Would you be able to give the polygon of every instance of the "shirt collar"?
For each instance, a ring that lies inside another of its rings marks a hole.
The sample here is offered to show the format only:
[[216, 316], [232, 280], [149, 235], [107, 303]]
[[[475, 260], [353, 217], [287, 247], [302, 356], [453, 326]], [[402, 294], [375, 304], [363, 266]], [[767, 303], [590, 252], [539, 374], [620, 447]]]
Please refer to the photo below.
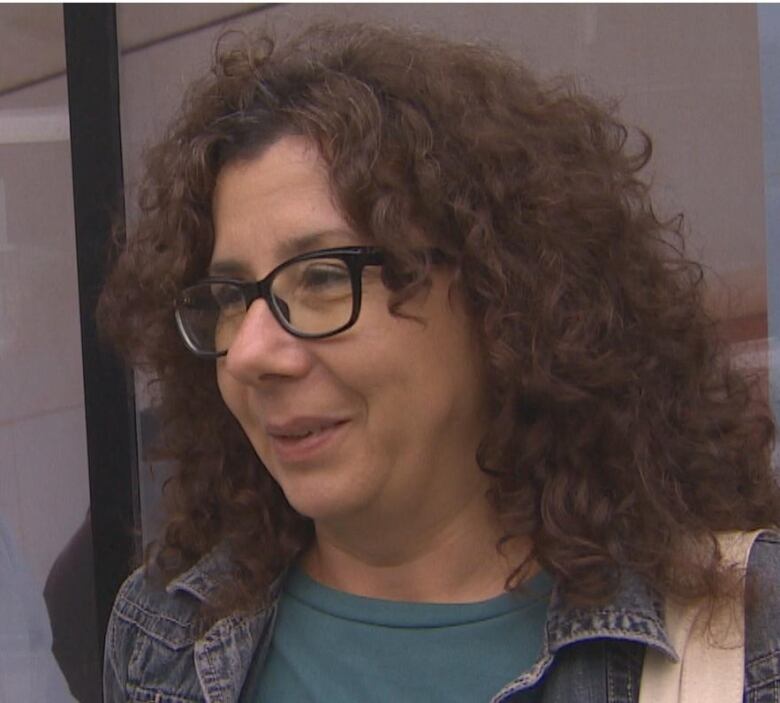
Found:
[[[663, 600], [641, 578], [629, 571], [625, 571], [615, 595], [607, 605], [571, 607], [564, 605], [558, 585], [553, 588], [547, 616], [547, 643], [550, 653], [554, 653], [563, 647], [578, 641], [605, 637], [635, 641], [657, 649], [671, 660], [678, 661], [679, 657], [671, 643], [664, 625]], [[206, 601], [217, 591], [219, 584], [233, 569], [227, 549], [218, 546], [190, 568], [172, 580], [165, 589], [170, 593], [181, 591], [187, 592], [202, 602]], [[272, 592], [277, 597], [284, 575], [275, 582]]]

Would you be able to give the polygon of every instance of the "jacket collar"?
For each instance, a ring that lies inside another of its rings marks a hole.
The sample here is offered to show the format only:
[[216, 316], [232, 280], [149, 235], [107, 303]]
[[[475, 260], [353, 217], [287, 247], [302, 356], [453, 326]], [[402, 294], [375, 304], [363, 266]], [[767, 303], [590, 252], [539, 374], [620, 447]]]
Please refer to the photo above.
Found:
[[557, 586], [553, 590], [547, 616], [547, 643], [551, 654], [564, 647], [578, 641], [604, 637], [634, 641], [655, 648], [675, 662], [680, 658], [671, 643], [664, 624], [664, 611], [663, 600], [642, 579], [632, 572], [624, 571], [617, 592], [608, 604], [597, 606], [569, 607], [564, 604]]
[[186, 592], [193, 596], [201, 602], [207, 602], [216, 592], [220, 584], [234, 569], [227, 549], [223, 546], [218, 546], [204, 556], [194, 565], [170, 581], [166, 587], [166, 591], [170, 594], [178, 592]]

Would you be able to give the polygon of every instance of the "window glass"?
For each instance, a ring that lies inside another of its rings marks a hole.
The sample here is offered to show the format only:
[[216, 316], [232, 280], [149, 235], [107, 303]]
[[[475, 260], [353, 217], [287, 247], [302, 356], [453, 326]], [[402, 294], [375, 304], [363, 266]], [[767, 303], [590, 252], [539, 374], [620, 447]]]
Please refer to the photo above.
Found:
[[773, 402], [776, 417], [780, 419], [780, 7], [771, 5], [758, 5], [763, 110], [764, 179], [765, 211], [767, 234], [767, 258], [769, 310], [769, 340], [768, 349]]
[[96, 627], [79, 312], [63, 26], [61, 5], [4, 5], [0, 10], [0, 207], [0, 493], [0, 701], [99, 702], [99, 653]]

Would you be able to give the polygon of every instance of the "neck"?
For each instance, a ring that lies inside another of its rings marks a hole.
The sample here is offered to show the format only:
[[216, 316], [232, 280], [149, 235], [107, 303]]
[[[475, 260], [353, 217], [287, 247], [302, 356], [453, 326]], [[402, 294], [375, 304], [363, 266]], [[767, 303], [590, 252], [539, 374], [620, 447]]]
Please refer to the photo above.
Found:
[[515, 568], [527, 558], [531, 550], [530, 540], [523, 538], [512, 540], [499, 552], [496, 546], [503, 533], [484, 494], [479, 496], [443, 515], [433, 516], [427, 515], [422, 519], [394, 520], [392, 525], [367, 524], [343, 526], [315, 524], [316, 539], [301, 558], [300, 565], [312, 578], [329, 587], [363, 596], [401, 601], [450, 603], [486, 600], [504, 592], [506, 580]]

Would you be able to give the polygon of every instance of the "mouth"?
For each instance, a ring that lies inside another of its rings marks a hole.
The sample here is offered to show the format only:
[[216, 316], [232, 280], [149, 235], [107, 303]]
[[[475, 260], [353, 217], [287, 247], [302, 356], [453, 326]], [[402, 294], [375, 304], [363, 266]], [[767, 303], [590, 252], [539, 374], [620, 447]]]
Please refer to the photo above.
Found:
[[298, 440], [315, 435], [328, 430], [339, 425], [344, 424], [347, 420], [336, 418], [303, 417], [294, 419], [288, 422], [275, 424], [269, 423], [266, 428], [269, 435], [275, 439], [288, 440]]
[[285, 462], [299, 461], [314, 458], [327, 448], [331, 447], [335, 441], [342, 433], [349, 420], [338, 419], [304, 418], [287, 423], [267, 427], [267, 431], [278, 457]]

